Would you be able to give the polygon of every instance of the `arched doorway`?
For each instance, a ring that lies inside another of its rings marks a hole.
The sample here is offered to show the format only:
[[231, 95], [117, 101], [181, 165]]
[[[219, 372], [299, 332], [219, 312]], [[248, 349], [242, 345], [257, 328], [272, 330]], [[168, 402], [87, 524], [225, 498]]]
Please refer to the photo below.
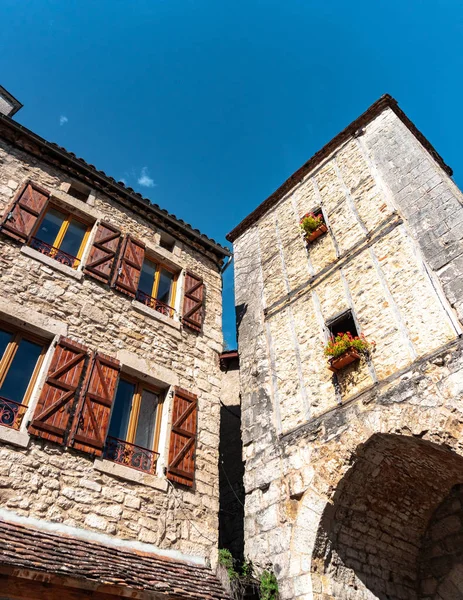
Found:
[[[434, 543], [437, 529], [442, 526], [440, 515], [445, 514], [451, 505], [456, 509], [455, 491], [463, 481], [463, 458], [445, 447], [407, 436], [376, 434], [358, 448], [352, 466], [340, 482], [330, 504], [325, 508], [320, 523], [311, 562], [312, 580], [316, 581], [314, 598], [337, 598], [345, 600], [449, 600], [452, 596], [436, 595], [446, 576], [452, 580], [458, 577], [459, 558], [455, 557], [448, 561], [448, 573], [440, 573], [434, 582], [428, 581], [429, 553], [435, 551]], [[457, 530], [458, 517], [451, 520], [455, 536], [463, 536], [463, 529]]]

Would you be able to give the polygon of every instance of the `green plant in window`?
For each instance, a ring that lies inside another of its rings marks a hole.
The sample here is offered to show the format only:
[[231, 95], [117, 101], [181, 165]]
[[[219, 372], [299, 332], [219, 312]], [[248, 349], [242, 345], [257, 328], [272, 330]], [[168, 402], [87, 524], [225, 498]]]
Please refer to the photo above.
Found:
[[348, 332], [346, 333], [339, 333], [335, 336], [331, 336], [324, 349], [324, 354], [329, 358], [337, 358], [352, 348], [363, 354], [367, 354], [374, 346], [374, 342], [368, 342], [363, 335], [357, 336], [353, 336]]
[[323, 216], [321, 213], [317, 214], [311, 213], [307, 213], [301, 218], [300, 225], [303, 231], [307, 235], [309, 235], [319, 228], [324, 222]]

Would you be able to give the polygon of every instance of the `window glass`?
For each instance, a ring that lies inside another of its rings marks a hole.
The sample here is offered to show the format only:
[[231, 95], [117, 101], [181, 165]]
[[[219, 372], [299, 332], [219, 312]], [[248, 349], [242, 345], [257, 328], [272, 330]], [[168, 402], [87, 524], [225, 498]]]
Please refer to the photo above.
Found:
[[157, 294], [157, 299], [166, 304], [170, 303], [172, 283], [174, 278], [174, 274], [164, 269], [161, 269]]
[[140, 408], [134, 443], [144, 448], [151, 449], [153, 448], [154, 438], [158, 400], [158, 395], [148, 390], [143, 390], [142, 392]]
[[0, 395], [10, 400], [21, 403], [24, 397], [38, 360], [42, 351], [42, 346], [24, 339], [22, 339], [17, 350], [0, 390]]
[[135, 386], [133, 383], [120, 379], [118, 386], [108, 435], [120, 439], [125, 440], [127, 436], [129, 420], [132, 406], [133, 396], [135, 392]]
[[45, 215], [35, 236], [37, 238], [43, 242], [53, 246], [59, 231], [63, 222], [66, 218], [65, 214], [57, 210], [52, 208]]
[[72, 219], [67, 229], [63, 240], [59, 249], [74, 257], [77, 257], [80, 248], [85, 234], [87, 230], [87, 225], [79, 221]]
[[2, 358], [4, 354], [8, 344], [13, 338], [15, 336], [11, 333], [3, 330], [0, 330], [0, 359]]
[[153, 286], [155, 277], [156, 269], [156, 265], [154, 262], [145, 259], [142, 268], [140, 276], [139, 285], [138, 289], [147, 295], [152, 296]]

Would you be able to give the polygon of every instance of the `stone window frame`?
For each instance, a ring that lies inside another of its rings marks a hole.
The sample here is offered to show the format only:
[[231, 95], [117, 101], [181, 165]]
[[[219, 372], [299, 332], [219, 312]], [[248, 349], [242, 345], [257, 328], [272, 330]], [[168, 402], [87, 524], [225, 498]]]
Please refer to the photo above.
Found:
[[[70, 199], [77, 200], [84, 203], [87, 206], [95, 207], [96, 195], [94, 189], [90, 186], [81, 182], [76, 179], [71, 179], [67, 182], [61, 183], [59, 190], [65, 194]], [[84, 201], [69, 193], [72, 187], [79, 189], [84, 189], [88, 194], [87, 199]]]
[[35, 376], [35, 380], [30, 390], [27, 409], [18, 430], [0, 426], [0, 442], [5, 442], [24, 449], [29, 446], [30, 435], [27, 428], [35, 409], [46, 378], [47, 373], [54, 353], [55, 343], [61, 335], [67, 335], [67, 324], [52, 318], [48, 318], [30, 308], [9, 300], [0, 302], [0, 320], [15, 329], [28, 335], [39, 337], [48, 345], [38, 370]]
[[[360, 326], [358, 320], [352, 307], [349, 307], [337, 313], [325, 321], [325, 335], [327, 342], [332, 334], [331, 327], [341, 321], [351, 319], [353, 320], [356, 329], [355, 333], [353, 332], [349, 332], [354, 336], [359, 336], [361, 332]], [[342, 332], [345, 333], [345, 331]]]
[[178, 383], [178, 377], [171, 371], [154, 362], [126, 350], [120, 350], [116, 355], [121, 364], [121, 375], [125, 375], [147, 385], [161, 389], [164, 396], [157, 449], [158, 447], [159, 457], [157, 461], [155, 474], [148, 474], [130, 467], [113, 462], [102, 457], [94, 460], [94, 469], [108, 475], [132, 482], [141, 484], [165, 492], [168, 488], [168, 482], [165, 474], [168, 458], [169, 433], [171, 422], [171, 416], [174, 388]]

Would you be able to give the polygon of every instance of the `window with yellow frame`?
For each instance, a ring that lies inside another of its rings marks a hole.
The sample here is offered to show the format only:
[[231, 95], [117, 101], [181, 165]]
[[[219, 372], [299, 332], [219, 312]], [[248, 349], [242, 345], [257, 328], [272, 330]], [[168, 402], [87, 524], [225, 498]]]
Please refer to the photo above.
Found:
[[19, 429], [24, 415], [42, 363], [48, 347], [47, 343], [41, 339], [11, 328], [7, 325], [0, 323], [0, 425], [15, 429]]
[[140, 276], [137, 295], [138, 300], [169, 317], [173, 317], [175, 312], [174, 307], [178, 274], [168, 267], [149, 258], [145, 257]]
[[74, 215], [61, 209], [52, 206], [46, 212], [38, 224], [33, 237], [30, 243], [32, 247], [64, 264], [73, 268], [77, 268], [88, 239], [91, 228], [89, 224]]
[[153, 387], [129, 377], [122, 376], [119, 381], [113, 406], [105, 451], [105, 458], [120, 463], [126, 466], [148, 472], [154, 473], [158, 456], [158, 449], [162, 412], [162, 403], [163, 397], [159, 389]]

